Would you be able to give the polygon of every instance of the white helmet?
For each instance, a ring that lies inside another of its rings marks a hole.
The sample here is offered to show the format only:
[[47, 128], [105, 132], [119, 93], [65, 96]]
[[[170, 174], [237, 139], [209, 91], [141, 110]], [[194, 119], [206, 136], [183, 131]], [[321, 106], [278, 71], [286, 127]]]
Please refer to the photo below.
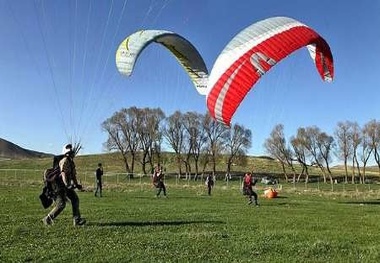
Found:
[[66, 154], [72, 151], [72, 145], [71, 144], [67, 144], [63, 147], [62, 154]]

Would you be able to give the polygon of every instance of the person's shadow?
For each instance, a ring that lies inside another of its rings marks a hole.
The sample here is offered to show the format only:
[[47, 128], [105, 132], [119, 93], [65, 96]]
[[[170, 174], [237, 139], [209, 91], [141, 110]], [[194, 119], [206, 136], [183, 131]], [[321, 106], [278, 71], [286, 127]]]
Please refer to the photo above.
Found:
[[177, 220], [179, 221], [138, 221], [140, 222], [132, 221], [108, 222], [88, 222], [87, 225], [89, 226], [110, 227], [131, 226], [137, 226], [141, 227], [148, 226], [175, 226], [193, 224], [225, 224], [225, 222], [221, 221], [203, 220], [183, 221]]
[[375, 200], [371, 201], [351, 201], [341, 202], [339, 203], [348, 204], [364, 205], [380, 205], [380, 200]]

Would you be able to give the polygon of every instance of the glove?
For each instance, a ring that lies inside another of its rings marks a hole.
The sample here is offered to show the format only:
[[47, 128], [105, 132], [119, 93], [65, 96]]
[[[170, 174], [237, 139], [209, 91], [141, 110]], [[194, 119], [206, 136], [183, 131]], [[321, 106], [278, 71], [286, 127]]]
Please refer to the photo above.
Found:
[[76, 187], [78, 190], [82, 190], [83, 189], [82, 185], [78, 184], [77, 186], [76, 184]]
[[70, 190], [74, 189], [75, 187], [71, 184], [69, 185], [67, 185], [66, 188]]

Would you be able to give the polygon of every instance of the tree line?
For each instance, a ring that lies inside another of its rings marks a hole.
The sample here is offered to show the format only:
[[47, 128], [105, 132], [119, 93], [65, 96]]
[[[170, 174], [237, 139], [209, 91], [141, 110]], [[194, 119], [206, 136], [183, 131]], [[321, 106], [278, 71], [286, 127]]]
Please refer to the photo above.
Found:
[[[380, 122], [376, 120], [372, 120], [361, 126], [356, 122], [348, 121], [338, 122], [333, 135], [330, 135], [315, 126], [298, 128], [297, 133], [287, 140], [284, 134], [284, 126], [278, 123], [273, 129], [269, 137], [265, 141], [264, 146], [267, 152], [281, 163], [286, 180], [288, 180], [287, 168], [290, 168], [293, 177], [293, 181], [299, 181], [302, 175], [307, 183], [309, 179], [309, 174], [308, 167], [313, 166], [320, 168], [325, 184], [328, 178], [331, 183], [333, 183], [332, 173], [330, 167], [331, 162], [334, 156], [343, 161], [345, 173], [344, 178], [345, 183], [366, 182], [366, 168], [371, 157], [375, 160], [380, 176]], [[296, 174], [295, 163], [301, 164], [302, 171]]]
[[[227, 127], [216, 121], [208, 114], [202, 114], [195, 112], [188, 112], [184, 113], [177, 111], [168, 116], [159, 108], [142, 108], [132, 107], [119, 110], [101, 124], [102, 129], [108, 134], [108, 138], [104, 145], [107, 150], [119, 152], [125, 166], [125, 171], [132, 176], [138, 164], [144, 174], [149, 174], [155, 165], [162, 165], [165, 161], [162, 152], [167, 151], [174, 152], [175, 159], [171, 160], [177, 167], [178, 176], [184, 174], [188, 176], [194, 173], [195, 179], [209, 167], [214, 175], [216, 171], [216, 163], [225, 163], [225, 173], [229, 175], [233, 164], [244, 165], [247, 161], [247, 153], [252, 144], [252, 131], [239, 124], [235, 124], [231, 127]], [[303, 177], [307, 183], [309, 179], [309, 166], [317, 167], [322, 173], [324, 182], [333, 183], [331, 168], [331, 162], [336, 158], [343, 162], [345, 171], [344, 177], [345, 183], [358, 181], [364, 184], [366, 180], [366, 168], [371, 157], [376, 161], [380, 176], [380, 121], [372, 120], [360, 127], [358, 123], [350, 121], [338, 122], [333, 135], [328, 134], [316, 126], [298, 128], [296, 134], [286, 138], [284, 132], [284, 124], [276, 124], [269, 136], [264, 143], [264, 147], [267, 153], [281, 164], [285, 180], [288, 181], [290, 175], [295, 183]], [[295, 169], [300, 165], [301, 169]]]
[[144, 174], [151, 173], [154, 166], [163, 164], [163, 151], [173, 151], [175, 158], [174, 162], [177, 167], [178, 175], [184, 174], [188, 176], [195, 175], [195, 179], [204, 172], [210, 164], [213, 174], [216, 174], [216, 165], [222, 157], [226, 167], [226, 173], [229, 174], [234, 163], [245, 164], [248, 150], [251, 146], [252, 140], [252, 134], [250, 130], [239, 124], [235, 124], [230, 128], [216, 121], [208, 114], [202, 114], [195, 112], [188, 112], [184, 113], [177, 111], [167, 117], [160, 108], [143, 108], [131, 107], [119, 110], [101, 124], [103, 130], [108, 134], [108, 138], [104, 145], [107, 150], [119, 152], [125, 166], [125, 170], [132, 177], [136, 169], [136, 165], [140, 164], [141, 170]]

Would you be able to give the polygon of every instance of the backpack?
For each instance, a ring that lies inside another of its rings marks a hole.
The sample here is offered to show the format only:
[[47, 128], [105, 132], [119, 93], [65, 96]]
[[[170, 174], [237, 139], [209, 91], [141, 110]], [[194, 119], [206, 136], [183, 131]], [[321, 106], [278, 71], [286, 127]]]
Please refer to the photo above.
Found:
[[53, 157], [53, 165], [52, 167], [45, 170], [43, 176], [44, 183], [51, 183], [58, 179], [61, 172], [60, 171], [59, 162], [66, 156], [64, 155], [57, 155]]
[[49, 207], [53, 203], [54, 197], [55, 199], [54, 183], [60, 183], [61, 179], [60, 176], [61, 170], [60, 172], [59, 161], [63, 159], [64, 155], [58, 155], [53, 157], [53, 167], [46, 169], [43, 174], [43, 178], [44, 186], [42, 190], [42, 192], [39, 197], [41, 203], [45, 209]]
[[58, 167], [59, 167], [59, 162], [66, 156], [63, 154], [59, 155], [55, 155], [53, 158], [53, 168]]

